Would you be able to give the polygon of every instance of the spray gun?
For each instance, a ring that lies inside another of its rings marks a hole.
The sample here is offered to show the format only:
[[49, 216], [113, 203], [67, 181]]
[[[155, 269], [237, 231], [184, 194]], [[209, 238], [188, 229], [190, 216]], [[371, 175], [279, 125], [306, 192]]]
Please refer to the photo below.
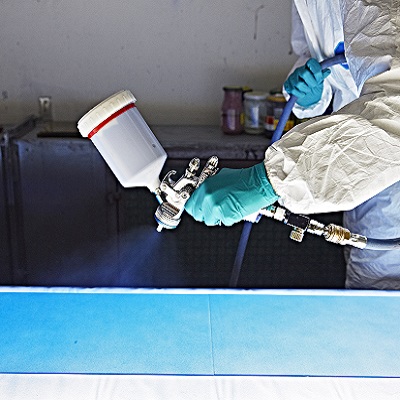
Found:
[[78, 122], [78, 129], [83, 137], [90, 138], [122, 186], [127, 188], [134, 187], [147, 187], [156, 197], [160, 204], [155, 213], [155, 218], [158, 223], [157, 231], [176, 228], [180, 222], [184, 207], [191, 194], [209, 177], [217, 172], [218, 158], [214, 156], [210, 157], [199, 175], [196, 175], [200, 166], [200, 161], [197, 157], [191, 160], [183, 175], [176, 182], [172, 178], [177, 172], [173, 170], [168, 172], [160, 183], [159, 176], [166, 160], [167, 154], [141, 115], [136, 106], [136, 99], [130, 91], [123, 90], [111, 96], [87, 112]]
[[205, 179], [217, 173], [218, 158], [215, 155], [209, 158], [199, 176], [195, 176], [200, 166], [200, 158], [193, 158], [186, 169], [184, 175], [180, 177], [176, 182], [171, 177], [176, 174], [175, 170], [169, 171], [163, 179], [160, 185], [155, 191], [156, 197], [160, 204], [155, 213], [155, 218], [158, 223], [157, 231], [160, 232], [163, 228], [170, 229], [176, 228], [181, 219], [185, 204], [195, 189], [201, 185]]

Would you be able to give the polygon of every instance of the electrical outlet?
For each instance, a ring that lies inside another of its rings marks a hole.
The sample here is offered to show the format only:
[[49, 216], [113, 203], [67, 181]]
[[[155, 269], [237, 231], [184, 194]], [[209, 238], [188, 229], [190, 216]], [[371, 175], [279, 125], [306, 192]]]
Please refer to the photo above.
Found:
[[47, 121], [52, 121], [52, 108], [51, 97], [47, 96], [42, 96], [44, 97], [39, 97], [39, 114], [41, 119], [46, 122]]

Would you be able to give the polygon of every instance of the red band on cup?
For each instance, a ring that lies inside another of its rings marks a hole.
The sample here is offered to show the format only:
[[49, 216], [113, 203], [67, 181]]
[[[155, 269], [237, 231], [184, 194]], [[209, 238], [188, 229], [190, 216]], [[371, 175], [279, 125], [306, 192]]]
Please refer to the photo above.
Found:
[[95, 128], [88, 134], [88, 138], [90, 139], [102, 128], [111, 121], [128, 110], [135, 107], [135, 103], [131, 103], [126, 106], [122, 108], [103, 121]]

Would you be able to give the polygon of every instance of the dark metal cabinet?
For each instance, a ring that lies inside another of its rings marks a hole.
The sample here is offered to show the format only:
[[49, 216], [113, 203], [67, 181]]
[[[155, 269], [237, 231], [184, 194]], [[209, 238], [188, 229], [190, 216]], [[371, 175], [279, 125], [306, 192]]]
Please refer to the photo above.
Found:
[[[47, 125], [32, 123], [14, 135], [10, 146], [14, 192], [7, 202], [0, 203], [0, 216], [7, 216], [12, 229], [2, 229], [1, 234], [8, 237], [11, 248], [1, 245], [1, 255], [5, 261], [0, 277], [2, 284], [61, 286], [195, 287], [227, 287], [242, 228], [242, 223], [229, 227], [207, 227], [184, 215], [177, 230], [157, 232], [153, 215], [157, 205], [155, 197], [145, 188], [124, 189], [117, 181], [91, 142], [82, 138], [72, 129], [55, 124]], [[271, 220], [262, 220], [253, 227], [238, 283], [238, 287], [322, 287], [331, 288], [344, 287], [344, 266], [342, 248], [325, 242], [321, 238], [306, 236], [302, 245], [288, 239], [289, 228]], [[259, 162], [263, 155], [264, 139], [243, 136], [234, 138], [218, 137], [218, 129], [209, 127], [185, 128], [155, 127], [154, 131], [169, 155], [162, 174], [174, 168], [181, 174], [191, 158], [198, 155], [202, 160], [214, 154], [220, 156], [220, 167], [243, 167]], [[340, 215], [327, 215], [324, 222], [340, 222]], [[2, 187], [7, 186], [2, 175]], [[14, 201], [14, 209], [8, 209]]]

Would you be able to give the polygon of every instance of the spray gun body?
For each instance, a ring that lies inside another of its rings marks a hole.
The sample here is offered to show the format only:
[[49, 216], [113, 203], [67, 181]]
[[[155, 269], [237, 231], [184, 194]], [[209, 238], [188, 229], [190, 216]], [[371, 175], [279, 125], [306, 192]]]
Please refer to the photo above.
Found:
[[155, 191], [156, 197], [160, 204], [155, 213], [155, 218], [158, 223], [157, 231], [161, 231], [163, 228], [170, 229], [176, 228], [180, 222], [183, 211], [186, 203], [195, 189], [199, 187], [207, 178], [217, 173], [218, 158], [215, 155], [209, 158], [199, 176], [196, 175], [200, 165], [200, 160], [197, 158], [193, 158], [186, 169], [184, 174], [176, 182], [172, 178], [177, 172], [173, 170], [168, 172], [161, 182], [159, 187]]

